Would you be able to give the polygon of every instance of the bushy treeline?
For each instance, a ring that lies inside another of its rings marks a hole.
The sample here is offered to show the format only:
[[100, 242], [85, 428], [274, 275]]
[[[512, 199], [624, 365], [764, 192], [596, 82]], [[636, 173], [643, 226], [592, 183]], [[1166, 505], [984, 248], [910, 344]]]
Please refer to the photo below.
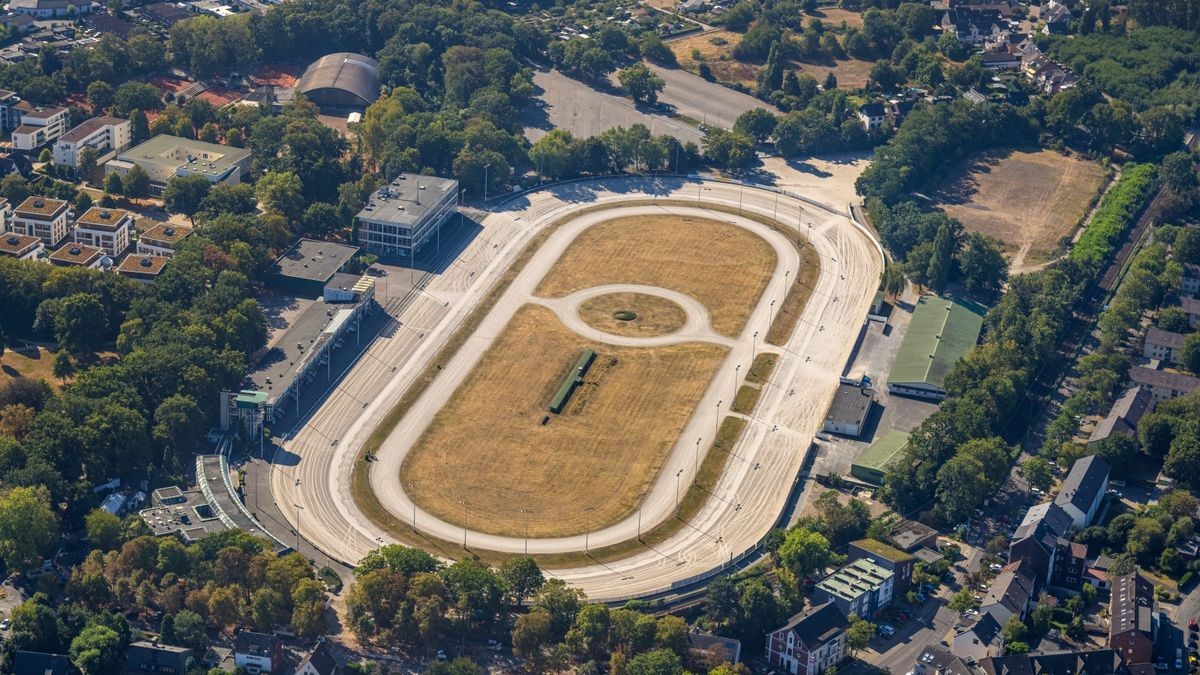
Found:
[[1112, 254], [1116, 246], [1122, 239], [1144, 205], [1148, 196], [1155, 187], [1156, 167], [1152, 164], [1140, 164], [1124, 168], [1120, 178], [1105, 194], [1089, 222], [1069, 253], [1069, 258], [1087, 266], [1102, 266]]
[[[1200, 34], [1183, 28], [1183, 23], [1170, 21], [1156, 26], [1132, 29], [1125, 33], [1113, 32], [1055, 38], [1049, 45], [1049, 53], [1110, 95], [1128, 103], [1140, 110], [1156, 106], [1182, 105], [1193, 111], [1200, 102], [1200, 91], [1197, 86], [1200, 75]], [[1149, 0], [1145, 5], [1166, 6], [1171, 3]]]

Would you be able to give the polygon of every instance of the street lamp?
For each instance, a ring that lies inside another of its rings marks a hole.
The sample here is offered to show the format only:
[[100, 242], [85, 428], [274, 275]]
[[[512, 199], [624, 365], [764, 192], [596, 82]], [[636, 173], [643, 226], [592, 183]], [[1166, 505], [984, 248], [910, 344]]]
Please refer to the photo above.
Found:
[[415, 500], [412, 496], [412, 491], [416, 488], [416, 484], [411, 482], [406, 484], [407, 489], [408, 487], [410, 493], [409, 496], [412, 503], [412, 529], [414, 533], [418, 533], [416, 522], [416, 505]]
[[639, 495], [638, 502], [637, 527], [637, 540], [641, 543], [641, 530], [642, 510], [644, 503], [644, 499], [646, 495], [646, 491], [644, 491]]
[[752, 343], [752, 364], [754, 360], [756, 353], [756, 344], [759, 333], [759, 331], [755, 331], [753, 334]]
[[694, 484], [698, 485], [699, 466], [699, 462], [698, 458], [699, 448], [702, 438], [698, 437], [695, 444], [694, 461], [695, 471], [694, 480]]
[[524, 514], [525, 520], [525, 531], [524, 554], [528, 555], [529, 527], [529, 515], [531, 510], [524, 508], [518, 510]]
[[722, 402], [720, 399], [716, 403], [717, 416], [716, 414], [714, 444], [716, 443], [716, 439], [719, 435], [720, 421], [720, 409]]
[[464, 499], [458, 502], [463, 505], [464, 511], [464, 523], [463, 544], [463, 548], [466, 549], [467, 547], [468, 518], [468, 509], [470, 502]]
[[675, 504], [676, 518], [680, 517], [679, 516], [679, 509], [680, 491], [679, 493], [680, 485], [680, 477], [684, 469], [679, 469], [676, 475], [676, 506]]
[[590, 512], [594, 511], [594, 507], [588, 507], [584, 509], [585, 514], [585, 554], [590, 552]]
[[487, 195], [488, 185], [488, 170], [490, 166], [490, 162], [484, 165], [484, 207], [486, 210], [486, 204], [488, 199]]
[[296, 535], [296, 547], [295, 549], [298, 555], [300, 552], [300, 540], [301, 536], [300, 532], [301, 520], [301, 514], [304, 509], [304, 507], [294, 502], [293, 506], [297, 509], [296, 514], [297, 514]]
[[736, 393], [738, 388], [738, 384], [740, 375], [740, 363], [735, 366], [735, 373], [734, 392], [736, 398]]

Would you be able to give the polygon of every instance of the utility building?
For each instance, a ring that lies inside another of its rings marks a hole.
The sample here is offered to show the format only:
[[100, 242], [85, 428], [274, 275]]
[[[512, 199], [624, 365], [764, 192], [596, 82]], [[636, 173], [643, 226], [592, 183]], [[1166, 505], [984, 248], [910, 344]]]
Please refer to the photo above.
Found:
[[955, 364], [976, 344], [983, 325], [984, 309], [976, 303], [932, 296], [922, 296], [918, 302], [898, 352], [887, 384], [889, 393], [935, 400], [945, 399], [944, 379]]

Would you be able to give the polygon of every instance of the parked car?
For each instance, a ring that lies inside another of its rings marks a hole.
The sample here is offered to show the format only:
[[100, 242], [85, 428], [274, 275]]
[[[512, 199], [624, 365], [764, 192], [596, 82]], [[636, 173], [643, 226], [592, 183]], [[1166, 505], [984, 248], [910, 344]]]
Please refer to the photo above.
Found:
[[879, 634], [886, 638], [892, 637], [896, 633], [895, 628], [887, 624], [881, 624], [878, 628]]
[[1167, 664], [1164, 659], [1160, 657], [1154, 664], [1154, 669], [1160, 671], [1165, 671], [1169, 669]]

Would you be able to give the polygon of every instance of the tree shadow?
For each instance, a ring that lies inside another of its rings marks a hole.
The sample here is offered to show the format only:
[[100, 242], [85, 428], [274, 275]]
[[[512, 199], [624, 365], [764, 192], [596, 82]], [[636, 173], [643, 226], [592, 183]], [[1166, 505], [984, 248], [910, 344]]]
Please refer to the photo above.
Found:
[[789, 159], [787, 162], [788, 166], [801, 173], [807, 174], [819, 178], [828, 178], [832, 176], [832, 173], [818, 168], [809, 162], [804, 160], [797, 160]]
[[967, 204], [979, 192], [979, 177], [990, 173], [995, 165], [1013, 154], [1014, 150], [1010, 148], [990, 150], [964, 161], [960, 168], [952, 170], [951, 174], [957, 177], [951, 180], [934, 192], [934, 198], [945, 204], [962, 205]]

